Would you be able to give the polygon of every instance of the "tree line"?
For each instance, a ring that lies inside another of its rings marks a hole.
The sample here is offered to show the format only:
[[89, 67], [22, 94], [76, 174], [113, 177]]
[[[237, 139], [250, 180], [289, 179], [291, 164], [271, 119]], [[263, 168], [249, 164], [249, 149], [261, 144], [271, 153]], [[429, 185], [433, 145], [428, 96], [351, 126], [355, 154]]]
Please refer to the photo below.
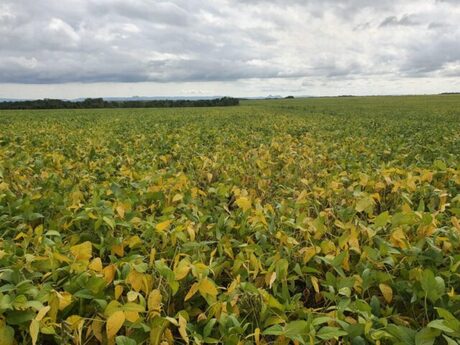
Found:
[[135, 100], [113, 101], [108, 101], [101, 98], [88, 98], [82, 101], [69, 101], [57, 99], [46, 99], [36, 100], [0, 102], [0, 109], [79, 109], [102, 108], [161, 108], [184, 107], [204, 107], [227, 106], [234, 106], [239, 105], [239, 98], [224, 97], [222, 98], [203, 100]]

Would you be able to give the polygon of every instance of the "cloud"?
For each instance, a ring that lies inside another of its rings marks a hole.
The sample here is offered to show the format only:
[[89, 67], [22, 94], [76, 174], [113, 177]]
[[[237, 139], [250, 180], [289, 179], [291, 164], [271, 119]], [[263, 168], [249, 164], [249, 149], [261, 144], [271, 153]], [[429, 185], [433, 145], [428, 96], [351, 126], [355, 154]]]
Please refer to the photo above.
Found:
[[17, 0], [3, 0], [0, 6], [0, 83], [44, 84], [109, 82], [114, 83], [173, 83], [230, 82], [278, 80], [282, 90], [296, 90], [304, 84], [312, 85], [311, 77], [321, 82], [378, 78], [401, 78], [451, 76], [458, 72], [460, 30], [456, 24], [460, 21], [460, 11], [455, 0], [384, 0], [377, 2], [369, 0], [179, 0], [159, 1], [137, 0], [45, 0], [39, 1]]
[[413, 44], [407, 54], [407, 58], [401, 68], [404, 73], [409, 76], [426, 76], [431, 74], [456, 76], [460, 75], [458, 69], [452, 69], [452, 66], [460, 65], [460, 47], [458, 43], [460, 38], [460, 33], [455, 34], [457, 35], [451, 36], [445, 35], [438, 38], [436, 41], [429, 45], [425, 45], [418, 43]]
[[395, 16], [390, 16], [384, 19], [380, 25], [380, 27], [391, 26], [415, 26], [420, 24], [418, 21], [413, 18], [413, 16], [409, 15], [406, 14], [399, 18]]
[[95, 1], [93, 0], [88, 2], [88, 12], [103, 18], [112, 18], [114, 17], [125, 18], [129, 20], [143, 20], [148, 22], [152, 21], [156, 24], [162, 24], [174, 26], [187, 26], [191, 18], [184, 8], [179, 5], [172, 2], [167, 2], [155, 1], [155, 2], [136, 0], [127, 1], [115, 0], [101, 0]]

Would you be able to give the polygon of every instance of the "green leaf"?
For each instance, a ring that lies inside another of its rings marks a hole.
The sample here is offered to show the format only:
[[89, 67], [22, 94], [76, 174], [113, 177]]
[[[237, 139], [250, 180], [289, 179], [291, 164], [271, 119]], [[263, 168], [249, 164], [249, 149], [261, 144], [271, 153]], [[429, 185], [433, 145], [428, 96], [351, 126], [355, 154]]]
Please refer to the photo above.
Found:
[[437, 168], [439, 170], [443, 171], [447, 169], [447, 167], [446, 163], [440, 160], [435, 160], [433, 164], [435, 168]]
[[121, 307], [121, 310], [129, 312], [143, 312], [145, 311], [145, 307], [139, 304], [131, 302], [128, 302]]
[[370, 305], [372, 314], [373, 314], [378, 317], [380, 316], [381, 312], [381, 307], [379, 299], [375, 296], [375, 295], [371, 297]]
[[456, 331], [452, 329], [446, 325], [444, 320], [434, 320], [429, 323], [428, 323], [427, 327], [428, 327], [441, 330], [442, 331], [449, 333], [452, 333]]
[[321, 316], [323, 317], [318, 317], [314, 319], [313, 318], [312, 324], [313, 326], [317, 326], [334, 320], [333, 318], [326, 316]]
[[262, 333], [265, 335], [276, 335], [274, 336], [282, 335], [294, 341], [298, 341], [301, 344], [305, 344], [305, 339], [302, 337], [308, 333], [309, 329], [309, 322], [302, 320], [298, 320], [294, 321], [288, 323], [283, 327], [279, 325], [275, 325], [267, 329]]
[[267, 335], [283, 335], [288, 338], [294, 341], [298, 341], [301, 344], [305, 344], [305, 339], [302, 337], [308, 333], [309, 325], [307, 321], [302, 320], [293, 321], [288, 323], [282, 327], [279, 325], [275, 325], [266, 329], [262, 334]]
[[9, 326], [4, 324], [3, 321], [0, 321], [0, 345], [13, 345], [14, 343], [14, 338], [15, 332], [13, 328]]
[[203, 335], [204, 337], [208, 337], [211, 333], [213, 328], [217, 321], [217, 320], [218, 319], [214, 318], [207, 323], [203, 330]]
[[451, 338], [445, 335], [443, 335], [443, 336], [447, 343], [447, 345], [458, 345], [459, 343]]
[[426, 294], [427, 298], [433, 303], [437, 301], [445, 292], [445, 285], [444, 280], [440, 277], [435, 277], [432, 271], [428, 269], [425, 269], [422, 274], [421, 284], [422, 288]]
[[415, 339], [415, 345], [433, 345], [436, 339], [440, 334], [440, 331], [429, 328], [424, 328], [416, 334]]
[[137, 345], [137, 342], [134, 340], [128, 337], [124, 336], [117, 336], [116, 339], [116, 345]]
[[354, 345], [366, 345], [367, 343], [364, 338], [360, 337], [362, 336], [358, 336], [354, 338], [353, 339], [351, 344]]
[[[164, 332], [169, 325], [170, 321], [164, 318], [159, 317], [155, 317], [152, 322], [151, 324], [150, 337], [150, 344], [153, 345], [160, 345], [161, 339]], [[176, 322], [175, 318], [170, 320], [172, 320]]]
[[0, 294], [0, 311], [3, 311], [8, 309], [12, 309], [11, 297], [8, 294], [4, 295]]
[[343, 331], [336, 327], [331, 327], [327, 326], [322, 328], [317, 332], [316, 336], [323, 340], [336, 339], [340, 338], [339, 337], [347, 335], [347, 332]]
[[410, 345], [415, 344], [415, 337], [417, 333], [415, 330], [403, 326], [399, 326], [392, 324], [390, 324], [386, 329], [388, 333], [389, 333], [403, 343], [406, 344]]
[[357, 202], [355, 209], [357, 212], [361, 212], [366, 210], [370, 210], [374, 205], [375, 203], [373, 199], [369, 196], [367, 196]]
[[374, 219], [374, 223], [376, 227], [384, 227], [390, 220], [390, 216], [388, 211], [386, 211], [382, 213]]
[[8, 324], [13, 325], [19, 325], [24, 324], [31, 320], [35, 317], [36, 313], [37, 312], [31, 311], [12, 311], [7, 313], [6, 314], [6, 319], [8, 320]]
[[332, 264], [333, 267], [338, 268], [341, 266], [344, 260], [348, 253], [348, 251], [343, 251], [333, 259], [331, 264]]
[[109, 225], [110, 228], [113, 229], [115, 228], [116, 224], [114, 220], [114, 219], [106, 217], [105, 215], [103, 218], [103, 221], [108, 225]]
[[302, 339], [302, 335], [303, 336], [308, 333], [309, 327], [309, 325], [307, 321], [301, 320], [296, 320], [298, 321], [294, 321], [287, 323], [284, 327], [284, 335], [289, 338], [293, 340], [298, 340], [299, 338]]
[[460, 333], [460, 322], [453, 314], [446, 310], [442, 308], [436, 308], [437, 311], [440, 317], [444, 319], [445, 323], [447, 326], [455, 331]]
[[270, 327], [265, 330], [264, 330], [263, 334], [266, 335], [276, 335], [274, 336], [282, 335], [284, 331], [283, 332], [283, 327], [280, 325], [275, 325]]

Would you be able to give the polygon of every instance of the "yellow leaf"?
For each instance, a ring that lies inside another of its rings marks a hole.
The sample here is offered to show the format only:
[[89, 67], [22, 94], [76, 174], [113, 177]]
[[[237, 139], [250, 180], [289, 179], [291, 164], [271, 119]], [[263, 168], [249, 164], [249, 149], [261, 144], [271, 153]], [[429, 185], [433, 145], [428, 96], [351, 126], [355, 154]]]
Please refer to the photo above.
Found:
[[157, 224], [156, 227], [155, 227], [157, 231], [162, 232], [168, 229], [171, 223], [171, 221], [169, 220], [167, 220]]
[[187, 321], [183, 316], [179, 314], [179, 320], [178, 318], [179, 328], [179, 332], [183, 340], [188, 344], [189, 344], [189, 340], [186, 329]]
[[81, 316], [77, 315], [71, 315], [73, 316], [69, 316], [66, 320], [66, 324], [67, 322], [72, 330], [76, 330], [81, 329], [84, 323], [84, 319]]
[[326, 240], [322, 242], [321, 243], [321, 249], [324, 254], [328, 254], [333, 255], [336, 253], [336, 246], [334, 242], [330, 240]]
[[251, 208], [251, 202], [248, 198], [244, 197], [241, 197], [236, 200], [236, 203], [240, 209], [241, 208], [244, 211], [250, 210]]
[[91, 327], [93, 333], [96, 339], [101, 343], [103, 342], [103, 333], [102, 335], [103, 322], [100, 318], [96, 316], [96, 317], [93, 321]]
[[125, 322], [125, 313], [122, 311], [116, 311], [108, 318], [106, 326], [107, 337], [110, 339], [114, 337], [121, 328], [122, 327], [124, 322]]
[[392, 244], [393, 245], [403, 249], [407, 248], [407, 239], [404, 232], [401, 228], [399, 228], [393, 232], [390, 237], [390, 241]]
[[137, 299], [140, 294], [137, 292], [133, 291], [129, 291], [127, 294], [127, 298], [128, 302], [133, 302]]
[[194, 283], [191, 287], [184, 300], [186, 301], [193, 297], [198, 290], [199, 285], [198, 283]]
[[57, 261], [61, 262], [65, 262], [68, 263], [72, 262], [72, 260], [65, 256], [57, 252], [55, 252], [54, 254], [53, 252], [53, 256]]
[[137, 321], [139, 318], [139, 313], [136, 311], [124, 311], [125, 316], [128, 321], [133, 323]]
[[32, 345], [35, 345], [37, 341], [39, 332], [40, 323], [38, 320], [34, 319], [33, 319], [30, 324], [29, 330], [31, 338], [32, 338]]
[[133, 217], [130, 221], [131, 224], [137, 227], [138, 225], [139, 227], [142, 223], [142, 220], [138, 217]]
[[357, 253], [361, 253], [361, 251], [359, 241], [359, 235], [358, 231], [354, 228], [352, 228], [348, 241], [348, 243], [351, 249], [355, 250]]
[[74, 257], [78, 260], [88, 260], [91, 258], [92, 254], [92, 246], [91, 242], [87, 241], [86, 242], [70, 247], [70, 251]]
[[138, 292], [142, 289], [143, 285], [143, 281], [144, 275], [141, 273], [140, 273], [133, 269], [134, 270], [131, 270], [126, 279], [126, 280], [136, 292]]
[[105, 309], [104, 310], [104, 316], [107, 318], [113, 314], [114, 312], [122, 310], [122, 305], [120, 302], [113, 300], [111, 300], [107, 305]]
[[317, 278], [313, 276], [312, 278], [311, 276], [311, 282], [316, 293], [319, 293], [320, 292], [319, 281], [318, 283], [318, 278]]
[[260, 345], [260, 328], [256, 328], [254, 334], [255, 343], [256, 345]]
[[59, 301], [59, 310], [61, 310], [61, 311], [66, 308], [66, 307], [72, 303], [72, 294], [71, 294], [67, 292], [57, 292], [57, 296]]
[[120, 218], [123, 219], [125, 215], [125, 213], [127, 209], [125, 205], [120, 203], [120, 204], [117, 205], [116, 210]]
[[41, 236], [43, 233], [43, 228], [44, 230], [43, 224], [41, 224], [35, 228], [34, 231], [35, 235], [37, 236]]
[[277, 277], [277, 276], [276, 272], [272, 272], [269, 276], [268, 285], [269, 283], [269, 288], [271, 289]]
[[298, 203], [304, 200], [305, 200], [309, 193], [305, 190], [303, 190], [299, 195], [296, 200], [297, 202]]
[[[52, 322], [56, 322], [58, 310], [59, 310], [59, 301], [58, 296], [56, 291], [52, 291], [49, 295], [48, 302], [49, 307], [50, 305], [50, 310], [48, 314]], [[1, 341], [0, 344], [1, 345]]]
[[380, 291], [381, 291], [384, 298], [387, 303], [391, 303], [393, 296], [393, 291], [391, 287], [385, 284], [379, 284]]
[[123, 286], [121, 285], [116, 285], [114, 291], [115, 298], [117, 301], [123, 292]]
[[15, 240], [19, 240], [25, 238], [26, 238], [29, 236], [27, 235], [22, 232], [21, 232], [13, 239]]
[[0, 191], [4, 191], [8, 190], [9, 186], [7, 183], [3, 182], [1, 183], [0, 184]]
[[102, 262], [100, 258], [96, 258], [92, 260], [88, 267], [89, 269], [99, 273], [102, 272], [103, 269]]
[[112, 253], [118, 256], [119, 257], [123, 257], [124, 255], [124, 247], [123, 243], [119, 244], [116, 244], [112, 245], [111, 249]]
[[160, 290], [156, 289], [155, 289], [151, 291], [148, 300], [148, 310], [151, 311], [159, 313], [161, 310], [161, 306], [162, 296]]
[[425, 171], [421, 176], [421, 180], [424, 181], [426, 181], [431, 182], [433, 178], [433, 172], [427, 171]]
[[181, 194], [177, 194], [174, 196], [172, 201], [175, 202], [181, 201], [183, 199], [183, 195]]
[[204, 298], [205, 296], [206, 295], [210, 295], [214, 297], [217, 296], [218, 292], [214, 284], [210, 279], [206, 278], [205, 278], [199, 282], [199, 286], [198, 289], [201, 294]]
[[300, 250], [300, 254], [303, 254], [303, 263], [305, 264], [307, 263], [316, 255], [317, 251], [315, 247], [305, 247], [307, 248], [303, 248]]
[[196, 235], [195, 230], [192, 226], [188, 226], [187, 229], [186, 229], [189, 235], [189, 237], [191, 241], [195, 241], [195, 239]]
[[190, 266], [190, 262], [186, 259], [182, 259], [184, 260], [181, 260], [174, 270], [175, 278], [177, 280], [181, 280], [185, 278], [188, 274], [191, 268]]
[[359, 212], [360, 212], [371, 209], [374, 205], [375, 203], [373, 199], [371, 197], [367, 196], [362, 199], [358, 201], [355, 207], [355, 210]]
[[149, 293], [153, 288], [153, 282], [154, 284], [153, 276], [148, 274], [144, 274], [143, 279], [143, 285], [141, 289], [147, 296]]
[[39, 311], [36, 317], [35, 318], [37, 321], [41, 321], [51, 308], [50, 306], [44, 306], [46, 307], [42, 307]]
[[235, 289], [239, 286], [240, 282], [240, 276], [238, 276], [235, 280], [234, 279], [230, 285], [227, 290], [228, 294], [234, 293], [232, 292], [236, 290]]
[[460, 222], [456, 217], [452, 217], [451, 220], [452, 224], [453, 224], [457, 231], [460, 231]]
[[136, 247], [137, 246], [142, 244], [143, 243], [140, 237], [136, 235], [131, 237], [130, 237], [127, 242], [129, 247], [132, 248]]
[[90, 219], [97, 220], [98, 218], [94, 213], [90, 212], [87, 214]]
[[104, 280], [105, 279], [108, 285], [109, 284], [114, 280], [114, 279], [116, 271], [116, 266], [113, 264], [111, 264], [103, 269]]

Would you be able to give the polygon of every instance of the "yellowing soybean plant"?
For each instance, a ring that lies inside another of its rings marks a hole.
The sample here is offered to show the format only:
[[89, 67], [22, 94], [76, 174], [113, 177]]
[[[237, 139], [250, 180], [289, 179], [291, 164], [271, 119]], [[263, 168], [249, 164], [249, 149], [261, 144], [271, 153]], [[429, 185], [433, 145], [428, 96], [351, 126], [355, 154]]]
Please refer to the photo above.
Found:
[[13, 111], [0, 111], [0, 344], [114, 344], [119, 345], [158, 344], [459, 344], [460, 332], [460, 96], [337, 98], [261, 101], [243, 101], [240, 106], [222, 108]]

